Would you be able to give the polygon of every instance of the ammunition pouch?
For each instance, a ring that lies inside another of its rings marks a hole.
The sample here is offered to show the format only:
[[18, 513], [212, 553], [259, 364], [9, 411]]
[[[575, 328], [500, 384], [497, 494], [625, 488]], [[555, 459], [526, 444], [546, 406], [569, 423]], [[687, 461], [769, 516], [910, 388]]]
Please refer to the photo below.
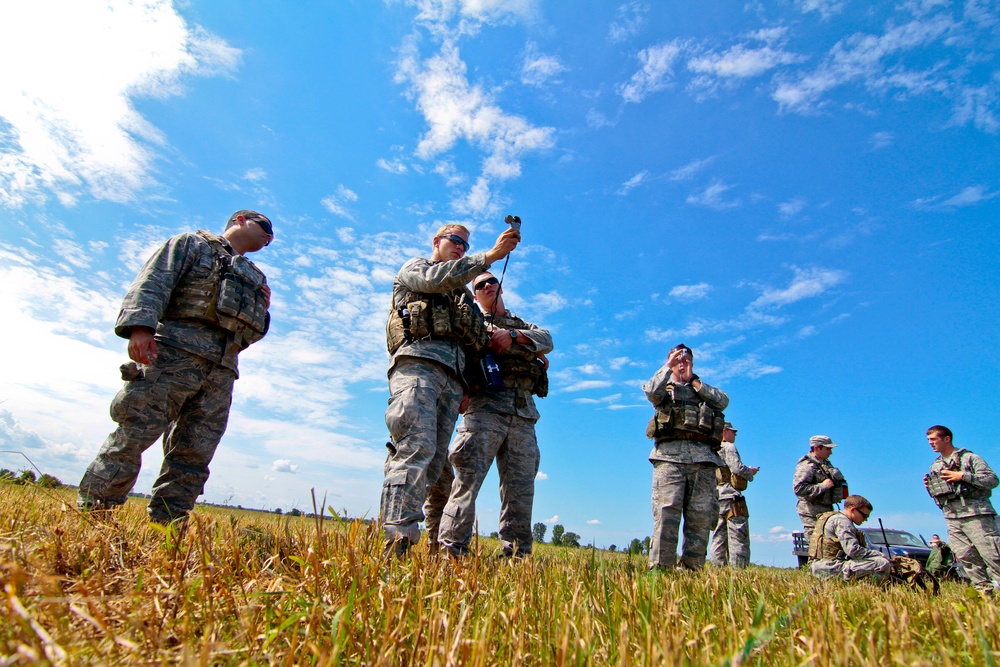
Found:
[[538, 359], [533, 350], [526, 346], [514, 343], [498, 358], [505, 387], [523, 390], [540, 397], [548, 396], [548, 382], [547, 371], [542, 361]]
[[748, 487], [748, 480], [732, 473], [728, 466], [724, 465], [716, 469], [716, 478], [718, 487], [728, 484], [738, 491], [745, 491]]
[[390, 354], [394, 354], [402, 344], [418, 340], [449, 340], [477, 352], [486, 346], [490, 338], [481, 311], [474, 305], [464, 300], [465, 290], [455, 290], [446, 294], [425, 294], [409, 293], [403, 307], [391, 308], [386, 327], [387, 347]]
[[733, 518], [744, 517], [749, 517], [748, 507], [745, 498], [741, 496], [733, 499], [729, 509], [724, 516], [723, 519], [727, 521]]
[[962, 484], [949, 482], [943, 479], [938, 471], [934, 471], [929, 475], [928, 482], [928, 492], [938, 504], [943, 504], [949, 500], [962, 496]]

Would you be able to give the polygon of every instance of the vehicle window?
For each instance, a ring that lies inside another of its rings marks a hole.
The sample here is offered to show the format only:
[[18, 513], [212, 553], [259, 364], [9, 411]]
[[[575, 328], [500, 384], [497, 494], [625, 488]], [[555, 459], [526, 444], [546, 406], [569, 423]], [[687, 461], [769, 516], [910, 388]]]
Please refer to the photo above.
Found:
[[[916, 536], [904, 531], [890, 530], [885, 530], [885, 536], [891, 546], [926, 547]], [[867, 540], [873, 544], [885, 545], [886, 541], [880, 529], [867, 529], [865, 532]]]

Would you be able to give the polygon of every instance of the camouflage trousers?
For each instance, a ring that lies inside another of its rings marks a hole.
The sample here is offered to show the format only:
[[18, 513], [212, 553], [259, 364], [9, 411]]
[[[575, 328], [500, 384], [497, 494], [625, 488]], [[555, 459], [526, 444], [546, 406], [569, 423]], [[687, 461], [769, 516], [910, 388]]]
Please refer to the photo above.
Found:
[[439, 549], [439, 533], [443, 512], [448, 500], [455, 477], [454, 471], [450, 463], [446, 461], [436, 483], [428, 486], [424, 508], [425, 520], [429, 552], [436, 553]]
[[534, 492], [534, 481], [539, 468], [540, 454], [536, 438], [534, 421], [514, 415], [479, 411], [466, 414], [450, 450], [449, 461], [454, 467], [455, 476], [441, 521], [440, 540], [442, 548], [455, 555], [468, 554], [476, 520], [475, 502], [492, 463], [496, 460], [500, 483], [501, 510], [499, 520], [499, 533], [504, 555], [528, 555], [532, 548], [531, 518]]
[[391, 543], [404, 538], [412, 545], [420, 539], [419, 523], [424, 517], [422, 509], [429, 487], [436, 483], [446, 462], [448, 445], [453, 432], [463, 391], [458, 379], [441, 365], [427, 360], [403, 357], [397, 360], [389, 379], [390, 399], [385, 419], [392, 441], [386, 462], [380, 513], [387, 541]]
[[684, 522], [683, 531], [684, 538], [680, 566], [692, 570], [701, 569], [705, 563], [710, 533], [718, 520], [718, 501], [716, 495], [716, 465], [709, 463], [676, 463], [660, 461], [653, 461], [652, 507], [654, 520], [654, 533], [652, 537], [649, 558], [650, 567], [674, 568], [677, 564], [677, 549], [681, 520]]
[[845, 560], [835, 559], [818, 559], [811, 562], [810, 567], [813, 575], [821, 579], [839, 578], [847, 581], [870, 577], [877, 580], [884, 578], [889, 574], [891, 563], [886, 557], [879, 553], [870, 553], [865, 558]]
[[972, 585], [981, 590], [993, 589], [993, 580], [1000, 580], [1000, 535], [993, 515], [977, 515], [969, 517], [945, 519], [948, 535], [948, 543], [956, 557], [962, 564], [971, 579]]
[[142, 454], [162, 435], [164, 457], [159, 476], [154, 484], [148, 512], [153, 520], [164, 522], [186, 516], [193, 508], [209, 477], [209, 465], [227, 425], [236, 373], [199, 356], [161, 343], [155, 364], [141, 367], [143, 376], [127, 383], [114, 398], [110, 406], [111, 417], [119, 426], [108, 437], [94, 460], [88, 467], [79, 485], [78, 505], [85, 509], [114, 507], [124, 503], [140, 472]]
[[711, 539], [710, 553], [712, 563], [720, 567], [729, 564], [737, 568], [744, 568], [748, 566], [750, 561], [750, 536], [747, 516], [733, 516], [727, 517], [736, 500], [740, 500], [745, 511], [745, 498], [719, 500], [719, 514], [718, 521]]

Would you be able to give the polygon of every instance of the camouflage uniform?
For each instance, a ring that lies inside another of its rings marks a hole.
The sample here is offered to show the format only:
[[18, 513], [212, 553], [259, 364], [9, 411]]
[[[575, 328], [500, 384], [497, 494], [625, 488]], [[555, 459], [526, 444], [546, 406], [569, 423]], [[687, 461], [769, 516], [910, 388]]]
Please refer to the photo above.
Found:
[[[475, 523], [475, 500], [492, 463], [496, 458], [500, 482], [501, 507], [499, 533], [505, 555], [525, 555], [531, 552], [532, 544], [531, 520], [535, 477], [538, 471], [540, 455], [535, 432], [535, 424], [540, 416], [535, 405], [530, 386], [506, 386], [493, 392], [484, 391], [470, 397], [470, 403], [449, 454], [449, 460], [455, 470], [455, 477], [441, 523], [440, 539], [442, 547], [457, 556], [468, 553]], [[503, 370], [505, 357], [517, 354], [525, 354], [533, 359], [535, 354], [546, 354], [552, 350], [552, 339], [549, 332], [518, 318], [508, 311], [504, 316], [495, 317], [492, 322], [499, 329], [517, 329], [519, 336], [500, 356], [498, 362]], [[523, 344], [522, 339], [530, 340], [530, 345]]]
[[[694, 440], [663, 438], [658, 437], [649, 457], [653, 467], [652, 504], [654, 527], [649, 556], [650, 567], [674, 568], [677, 563], [677, 547], [682, 516], [684, 521], [684, 539], [680, 565], [688, 569], [695, 570], [704, 567], [710, 534], [718, 519], [718, 502], [715, 491], [716, 483], [715, 469], [723, 462], [710, 444]], [[730, 399], [724, 392], [703, 383], [697, 392], [689, 383], [675, 383], [670, 380], [671, 370], [666, 364], [642, 387], [648, 399], [656, 407], [666, 400], [668, 393], [667, 387], [673, 385], [676, 391], [692, 393], [715, 409], [724, 411]]]
[[[388, 543], [399, 543], [403, 550], [420, 541], [419, 523], [425, 517], [422, 508], [429, 488], [436, 483], [446, 462], [447, 450], [455, 425], [464, 388], [465, 355], [460, 345], [453, 340], [424, 338], [406, 341], [394, 352], [388, 373], [390, 397], [385, 419], [392, 440], [386, 462], [380, 513]], [[398, 271], [393, 288], [393, 309], [404, 308], [408, 294], [443, 294], [459, 290], [464, 291], [464, 298], [474, 308], [472, 297], [465, 285], [488, 268], [484, 252], [455, 260], [433, 262], [424, 258], [412, 258]]]
[[981, 590], [993, 589], [993, 580], [1000, 580], [1000, 539], [995, 520], [996, 513], [990, 500], [992, 489], [998, 486], [998, 478], [983, 458], [965, 449], [956, 449], [949, 457], [939, 456], [930, 467], [931, 476], [939, 473], [947, 465], [962, 471], [962, 479], [956, 494], [934, 498], [943, 512], [948, 532], [949, 543], [955, 556], [962, 564], [971, 579], [972, 585]]
[[[711, 542], [711, 562], [719, 567], [730, 563], [737, 568], [744, 568], [750, 563], [750, 538], [748, 522], [748, 513], [744, 496], [730, 483], [731, 479], [722, 484], [718, 484], [716, 490], [719, 503], [719, 518]], [[734, 443], [724, 441], [719, 453], [725, 464], [724, 470], [728, 469], [731, 474], [749, 481], [753, 480], [755, 474], [752, 469], [744, 464]]]
[[814, 560], [810, 565], [813, 575], [821, 579], [832, 578], [841, 578], [845, 581], [867, 577], [879, 579], [888, 575], [891, 565], [890, 561], [879, 551], [867, 548], [863, 536], [848, 516], [842, 512], [836, 512], [825, 524], [823, 533], [825, 545], [835, 542], [837, 547], [835, 556], [831, 553], [824, 554], [826, 557]]
[[[805, 542], [809, 542], [817, 518], [822, 514], [833, 511], [833, 503], [841, 503], [845, 482], [842, 473], [827, 461], [821, 461], [811, 453], [798, 460], [793, 479], [793, 490], [798, 498], [797, 511], [802, 522], [805, 535]], [[827, 479], [833, 479], [836, 485], [830, 489], [824, 489], [821, 485]]]
[[238, 335], [206, 322], [172, 316], [191, 302], [191, 291], [218, 285], [221, 275], [218, 260], [207, 237], [215, 239], [224, 255], [236, 256], [226, 238], [201, 232], [180, 234], [169, 240], [150, 257], [125, 296], [114, 330], [119, 337], [129, 338], [134, 326], [154, 328], [158, 354], [151, 365], [131, 363], [122, 366], [122, 376], [127, 382], [111, 403], [111, 417], [119, 426], [107, 439], [80, 482], [78, 505], [84, 509], [109, 509], [124, 503], [140, 472], [141, 454], [162, 435], [164, 458], [148, 509], [151, 519], [163, 522], [188, 515], [209, 476], [209, 464], [227, 425], [234, 381], [238, 376], [238, 353], [266, 334], [270, 315], [265, 316], [264, 333], [248, 330]]

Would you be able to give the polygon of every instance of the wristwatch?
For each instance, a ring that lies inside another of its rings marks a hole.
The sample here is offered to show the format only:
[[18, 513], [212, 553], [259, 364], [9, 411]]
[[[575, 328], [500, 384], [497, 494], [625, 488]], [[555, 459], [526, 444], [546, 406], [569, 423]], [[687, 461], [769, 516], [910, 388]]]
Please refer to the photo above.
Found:
[[512, 342], [516, 342], [518, 337], [518, 332], [515, 328], [514, 330], [510, 330], [510, 334]]

